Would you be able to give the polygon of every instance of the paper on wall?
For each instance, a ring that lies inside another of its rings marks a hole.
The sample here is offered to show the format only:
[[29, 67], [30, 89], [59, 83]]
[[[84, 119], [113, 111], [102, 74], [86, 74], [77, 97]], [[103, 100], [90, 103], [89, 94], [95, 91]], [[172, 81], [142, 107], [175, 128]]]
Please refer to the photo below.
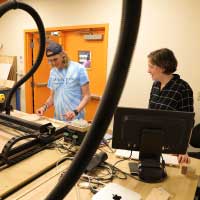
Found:
[[11, 64], [7, 63], [0, 63], [0, 80], [7, 80], [8, 78], [9, 73], [11, 68]]

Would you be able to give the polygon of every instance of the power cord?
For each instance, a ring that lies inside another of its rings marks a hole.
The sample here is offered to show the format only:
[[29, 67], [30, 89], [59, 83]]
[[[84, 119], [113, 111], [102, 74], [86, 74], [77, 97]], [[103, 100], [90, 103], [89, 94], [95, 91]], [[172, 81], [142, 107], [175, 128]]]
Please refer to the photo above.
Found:
[[[123, 179], [127, 179], [127, 174], [121, 170], [120, 171], [117, 167], [110, 164], [106, 162], [103, 162], [102, 164], [95, 169], [90, 172], [91, 173], [83, 174], [80, 179], [81, 182], [77, 185], [81, 188], [88, 189], [94, 194], [99, 191], [100, 188], [110, 182], [115, 178]], [[99, 169], [101, 173], [100, 175], [99, 173]], [[106, 171], [106, 173], [104, 173], [102, 172]], [[95, 173], [98, 172], [98, 175]], [[122, 175], [119, 175], [120, 174]]]
[[65, 142], [60, 140], [61, 141], [56, 141], [52, 143], [47, 145], [46, 148], [49, 149], [56, 149], [61, 153], [63, 154], [70, 153], [73, 155], [75, 155], [77, 151], [76, 150], [72, 150], [73, 147], [75, 147], [74, 143], [71, 143], [69, 146], [68, 143]]
[[106, 146], [109, 150], [110, 151], [108, 151], [104, 149], [105, 152], [110, 153], [114, 153], [114, 151], [109, 145], [110, 140], [108, 139], [109, 140], [103, 139], [102, 138], [102, 143], [100, 144], [99, 149], [101, 149], [101, 148]]
[[128, 158], [124, 158], [117, 161], [113, 164], [113, 168], [115, 168], [117, 164], [123, 161], [131, 159], [132, 155], [132, 149], [130, 155]]

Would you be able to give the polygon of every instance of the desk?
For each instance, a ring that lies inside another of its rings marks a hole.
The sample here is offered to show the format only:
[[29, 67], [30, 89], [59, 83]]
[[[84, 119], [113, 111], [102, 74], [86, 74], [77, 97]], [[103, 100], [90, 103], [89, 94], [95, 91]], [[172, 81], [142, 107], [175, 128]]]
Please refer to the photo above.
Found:
[[[198, 181], [198, 176], [188, 177], [180, 174], [180, 169], [172, 167], [167, 167], [168, 179], [162, 183], [152, 184], [145, 183], [135, 180], [132, 178], [128, 177], [128, 179], [126, 180], [115, 179], [114, 182], [118, 183], [141, 194], [144, 200], [153, 187], [157, 187], [161, 186], [170, 193], [174, 196], [173, 200], [193, 200]], [[61, 171], [65, 170], [70, 163], [69, 161], [66, 161], [57, 168], [51, 170], [29, 184], [8, 198], [6, 200], [23, 200], [34, 199], [35, 196], [37, 196], [37, 200], [43, 200], [44, 198], [54, 186], [57, 182], [59, 178]], [[5, 180], [1, 178], [3, 173], [7, 179], [8, 185], [17, 180], [12, 175], [18, 173], [18, 179], [26, 177], [27, 175], [31, 176], [31, 174], [38, 170], [42, 165], [45, 165], [45, 162], [52, 162], [53, 157], [58, 159], [60, 156], [53, 150], [45, 150], [45, 151], [33, 156], [22, 163], [20, 163], [7, 169], [7, 172], [2, 172], [0, 174], [0, 180]], [[83, 189], [79, 189], [80, 196], [80, 200], [91, 199], [92, 195], [89, 190]], [[76, 195], [76, 189], [75, 187], [65, 199], [66, 200], [74, 200]], [[118, 168], [128, 171], [128, 160], [118, 164]], [[197, 159], [191, 159], [191, 166], [198, 167], [200, 163]], [[116, 160], [115, 156], [109, 153], [109, 162], [113, 164]], [[197, 173], [199, 174], [200, 170], [198, 168]], [[30, 169], [30, 164], [31, 162], [32, 169]], [[49, 158], [47, 159], [41, 159], [43, 158]], [[38, 161], [40, 165], [37, 165]]]
[[[173, 195], [172, 200], [193, 200], [195, 192], [198, 182], [198, 177], [200, 174], [200, 160], [195, 159], [191, 158], [191, 167], [195, 168], [197, 175], [191, 176], [186, 176], [181, 174], [179, 168], [173, 167], [167, 167], [168, 178], [164, 182], [155, 184], [150, 184], [141, 182], [129, 177], [126, 180], [116, 179], [115, 178], [113, 182], [120, 184], [141, 194], [142, 198], [145, 199], [150, 192], [152, 188], [162, 186], [166, 190]], [[15, 165], [1, 171], [0, 172], [0, 194], [4, 192], [10, 188], [14, 187], [18, 184], [22, 183], [28, 179], [30, 179], [36, 175], [40, 170], [40, 172], [52, 167], [62, 156], [58, 151], [54, 149], [55, 150], [45, 150]], [[22, 188], [7, 198], [5, 200], [25, 200], [32, 199], [43, 200], [46, 195], [50, 192], [57, 182], [60, 176], [60, 172], [66, 169], [69, 165], [71, 161], [65, 161], [60, 165], [52, 169], [33, 181]], [[85, 189], [80, 189], [75, 186], [64, 200], [75, 200], [77, 195], [80, 194], [80, 200], [87, 200], [91, 199], [92, 195], [89, 190]], [[117, 167], [123, 170], [128, 172], [128, 161], [125, 161], [118, 164]], [[108, 163], [114, 164], [118, 160], [113, 153], [109, 153]]]

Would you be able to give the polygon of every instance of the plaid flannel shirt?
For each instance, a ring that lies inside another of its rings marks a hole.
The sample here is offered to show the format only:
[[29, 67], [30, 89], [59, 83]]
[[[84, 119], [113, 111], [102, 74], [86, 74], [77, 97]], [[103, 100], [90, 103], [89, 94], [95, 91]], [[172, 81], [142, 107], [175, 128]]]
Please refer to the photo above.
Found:
[[175, 74], [174, 73], [174, 77], [166, 84], [162, 90], [160, 90], [161, 84], [159, 81], [155, 81], [152, 87], [150, 95], [149, 104], [149, 108], [152, 109], [170, 110], [177, 111], [193, 112], [193, 92], [191, 88], [188, 83], [181, 79], [179, 75]]

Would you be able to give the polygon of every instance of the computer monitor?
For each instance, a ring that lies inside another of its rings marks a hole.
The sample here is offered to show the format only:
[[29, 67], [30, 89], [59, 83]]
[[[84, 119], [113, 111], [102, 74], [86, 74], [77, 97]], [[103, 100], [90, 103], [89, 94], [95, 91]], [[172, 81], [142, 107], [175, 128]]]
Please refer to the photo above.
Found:
[[141, 162], [138, 168], [139, 177], [144, 181], [149, 182], [156, 182], [162, 180], [166, 175], [164, 168], [164, 164], [160, 162], [161, 155], [162, 153], [179, 154], [184, 154], [186, 153], [192, 129], [194, 124], [194, 113], [190, 112], [170, 111], [161, 110], [145, 109], [133, 108], [117, 107], [114, 117], [113, 134], [112, 147], [117, 149], [134, 150], [139, 151], [139, 159]]

